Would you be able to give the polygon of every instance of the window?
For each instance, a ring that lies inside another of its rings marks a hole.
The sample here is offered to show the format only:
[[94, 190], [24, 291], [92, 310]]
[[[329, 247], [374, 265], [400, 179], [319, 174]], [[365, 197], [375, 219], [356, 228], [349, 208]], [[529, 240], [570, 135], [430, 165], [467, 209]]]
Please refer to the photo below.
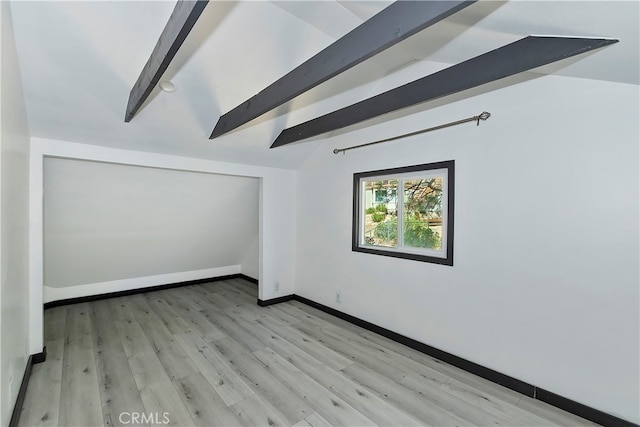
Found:
[[402, 258], [453, 266], [454, 171], [454, 160], [449, 161], [358, 173], [354, 174], [353, 251]]

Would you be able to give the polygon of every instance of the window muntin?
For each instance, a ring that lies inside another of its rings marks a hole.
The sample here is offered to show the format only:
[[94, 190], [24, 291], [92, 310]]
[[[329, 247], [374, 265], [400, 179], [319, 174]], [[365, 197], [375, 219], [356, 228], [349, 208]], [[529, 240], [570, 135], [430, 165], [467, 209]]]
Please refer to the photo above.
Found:
[[452, 190], [454, 161], [354, 174], [354, 225], [353, 250], [357, 251], [452, 265], [452, 231], [453, 207]]

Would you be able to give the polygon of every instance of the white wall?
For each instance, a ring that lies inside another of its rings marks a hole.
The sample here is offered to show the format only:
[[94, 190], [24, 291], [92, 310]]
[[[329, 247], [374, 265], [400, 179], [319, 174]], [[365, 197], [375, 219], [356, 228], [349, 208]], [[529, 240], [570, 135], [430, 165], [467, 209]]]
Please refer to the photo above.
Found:
[[252, 278], [257, 279], [259, 275], [259, 235], [250, 245], [241, 264], [241, 273]]
[[130, 166], [97, 162], [52, 158], [46, 158], [44, 166], [44, 214], [45, 286], [59, 288], [165, 274], [235, 266], [239, 268], [254, 241], [256, 255], [251, 266], [257, 272], [259, 179], [253, 178]]
[[[184, 171], [201, 172], [239, 177], [258, 178], [260, 182], [259, 209], [259, 262], [260, 298], [267, 299], [294, 293], [294, 268], [293, 264], [295, 240], [295, 201], [291, 196], [296, 190], [296, 172], [289, 170], [227, 163], [180, 157], [114, 149], [83, 144], [37, 138], [31, 138], [30, 223], [30, 306], [34, 308], [30, 321], [30, 348], [42, 347], [42, 314], [39, 310], [44, 301], [43, 288], [43, 209], [42, 194], [44, 178], [43, 169], [45, 157], [54, 157]], [[64, 294], [65, 298], [84, 295], [84, 291], [91, 290], [89, 294], [144, 287], [201, 278], [211, 277], [211, 270], [216, 270], [220, 275], [240, 273], [247, 254], [242, 255], [230, 271], [227, 267], [202, 269], [175, 273], [162, 273], [161, 266], [156, 266], [153, 275], [128, 279], [112, 280], [88, 286], [83, 285], [57, 289], [72, 290], [73, 294]], [[274, 289], [274, 283], [280, 284], [278, 293]], [[216, 242], [220, 245], [225, 245], [229, 242]]]
[[[546, 76], [527, 80], [504, 89], [468, 92], [472, 97], [425, 111], [412, 110], [414, 114], [341, 133], [328, 140], [299, 170], [296, 266], [296, 293], [485, 366], [627, 420], [639, 422], [639, 321], [639, 99], [637, 86], [598, 81]], [[351, 252], [352, 173], [452, 159], [456, 160], [454, 267]], [[479, 127], [469, 124], [336, 155], [331, 150], [367, 142], [479, 114], [486, 109], [493, 116]], [[335, 303], [335, 291], [341, 291], [343, 303]]]
[[[0, 5], [1, 24], [0, 47], [1, 52], [0, 91], [1, 105], [0, 110], [0, 181], [1, 185], [0, 210], [1, 227], [0, 232], [0, 277], [0, 341], [0, 425], [8, 425], [24, 372], [28, 356], [27, 339], [29, 306], [28, 305], [28, 243], [28, 202], [29, 132], [25, 110], [19, 68], [13, 34], [9, 2], [2, 1]], [[41, 345], [35, 352], [42, 351]]]

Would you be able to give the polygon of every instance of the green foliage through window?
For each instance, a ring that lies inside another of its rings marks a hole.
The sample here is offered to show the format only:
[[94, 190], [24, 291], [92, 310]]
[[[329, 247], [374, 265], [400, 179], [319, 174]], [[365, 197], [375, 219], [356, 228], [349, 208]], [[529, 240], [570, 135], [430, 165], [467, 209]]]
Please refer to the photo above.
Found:
[[[415, 217], [406, 217], [404, 224], [404, 245], [407, 246], [421, 248], [440, 249], [441, 245], [441, 235], [430, 227], [428, 222]], [[398, 226], [397, 219], [395, 218], [388, 221], [382, 222], [376, 226], [374, 233], [374, 237], [380, 241], [385, 246], [396, 246], [398, 238], [397, 234]]]
[[396, 217], [394, 219], [380, 223], [375, 229], [374, 234], [375, 237], [385, 242], [385, 246], [394, 245], [397, 243], [397, 230], [398, 226]]
[[441, 236], [431, 228], [428, 222], [422, 219], [413, 216], [411, 217], [405, 217], [404, 226], [404, 242], [405, 246], [434, 249], [440, 249], [441, 245]]
[[375, 211], [380, 212], [386, 214], [388, 210], [385, 204], [379, 204], [375, 207]]
[[372, 221], [373, 221], [377, 223], [383, 221], [386, 217], [386, 213], [376, 212], [372, 214]]

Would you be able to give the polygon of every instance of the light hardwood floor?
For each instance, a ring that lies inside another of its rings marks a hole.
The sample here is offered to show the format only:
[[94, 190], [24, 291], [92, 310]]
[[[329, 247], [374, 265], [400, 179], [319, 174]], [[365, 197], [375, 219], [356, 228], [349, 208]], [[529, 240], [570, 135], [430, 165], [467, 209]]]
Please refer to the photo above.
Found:
[[266, 307], [256, 306], [257, 286], [240, 279], [236, 279], [48, 309], [45, 313], [45, 341], [48, 351], [47, 362], [34, 366], [19, 425], [79, 426], [156, 424], [214, 426], [252, 426], [389, 425], [400, 426], [423, 425], [446, 426], [473, 425], [543, 426], [554, 425], [594, 425], [585, 420], [482, 379], [315, 309], [294, 301]]

